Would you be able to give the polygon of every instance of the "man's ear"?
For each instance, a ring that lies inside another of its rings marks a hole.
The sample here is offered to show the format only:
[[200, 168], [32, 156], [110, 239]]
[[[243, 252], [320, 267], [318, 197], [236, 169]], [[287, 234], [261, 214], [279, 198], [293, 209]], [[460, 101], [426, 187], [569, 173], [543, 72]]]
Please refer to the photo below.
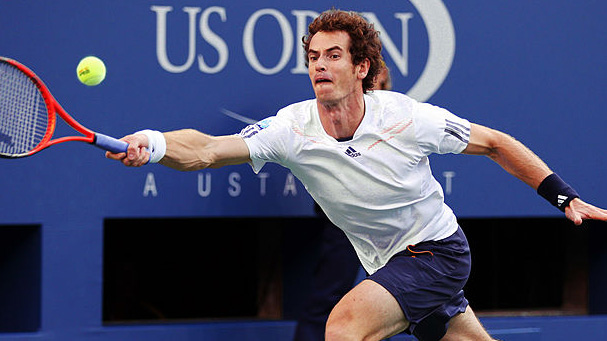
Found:
[[366, 59], [359, 64], [358, 64], [356, 68], [357, 72], [358, 78], [362, 80], [362, 79], [366, 78], [367, 75], [369, 71], [370, 65], [370, 61], [367, 57]]

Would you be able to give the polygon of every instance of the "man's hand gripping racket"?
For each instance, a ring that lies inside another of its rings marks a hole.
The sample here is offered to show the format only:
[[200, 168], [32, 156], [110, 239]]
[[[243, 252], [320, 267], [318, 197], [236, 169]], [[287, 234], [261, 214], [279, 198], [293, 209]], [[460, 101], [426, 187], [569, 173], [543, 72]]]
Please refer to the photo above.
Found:
[[[126, 153], [128, 143], [90, 130], [81, 125], [68, 114], [53, 97], [40, 78], [35, 75], [31, 70], [18, 62], [4, 57], [0, 57], [0, 157], [15, 158], [30, 156], [50, 146], [67, 141], [79, 141], [86, 142], [113, 153]], [[52, 139], [55, 130], [57, 113], [67, 124], [83, 135], [79, 136], [69, 136]]]
[[135, 133], [135, 134], [125, 136], [121, 139], [129, 144], [125, 155], [122, 151], [118, 153], [110, 151], [106, 152], [106, 157], [110, 159], [121, 161], [125, 166], [132, 167], [140, 167], [150, 162], [150, 154], [148, 150], [149, 145], [149, 141], [147, 136], [143, 134], [139, 134]]

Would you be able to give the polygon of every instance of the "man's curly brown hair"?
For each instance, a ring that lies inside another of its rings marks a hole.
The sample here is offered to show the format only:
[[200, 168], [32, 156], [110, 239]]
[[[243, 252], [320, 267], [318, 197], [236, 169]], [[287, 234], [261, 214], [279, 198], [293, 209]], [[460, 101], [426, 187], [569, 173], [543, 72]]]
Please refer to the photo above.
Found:
[[309, 66], [308, 57], [310, 42], [313, 36], [318, 32], [322, 31], [326, 32], [343, 31], [349, 34], [350, 40], [350, 44], [349, 51], [352, 57], [352, 61], [355, 66], [367, 59], [371, 62], [367, 76], [363, 80], [363, 92], [365, 93], [373, 88], [376, 76], [380, 73], [384, 65], [381, 53], [382, 47], [379, 37], [379, 32], [375, 30], [374, 25], [368, 22], [359, 14], [355, 12], [332, 9], [322, 13], [309, 25], [308, 29], [309, 33], [302, 38], [303, 45], [306, 55], [306, 66]]

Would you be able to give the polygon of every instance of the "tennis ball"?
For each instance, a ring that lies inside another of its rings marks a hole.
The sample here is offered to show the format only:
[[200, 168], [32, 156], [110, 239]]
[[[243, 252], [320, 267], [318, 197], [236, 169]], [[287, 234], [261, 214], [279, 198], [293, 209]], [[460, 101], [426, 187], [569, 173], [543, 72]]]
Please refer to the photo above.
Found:
[[77, 67], [77, 76], [80, 81], [84, 84], [88, 86], [94, 86], [99, 84], [105, 79], [106, 73], [106, 68], [102, 60], [96, 57], [92, 56], [87, 56], [80, 61]]

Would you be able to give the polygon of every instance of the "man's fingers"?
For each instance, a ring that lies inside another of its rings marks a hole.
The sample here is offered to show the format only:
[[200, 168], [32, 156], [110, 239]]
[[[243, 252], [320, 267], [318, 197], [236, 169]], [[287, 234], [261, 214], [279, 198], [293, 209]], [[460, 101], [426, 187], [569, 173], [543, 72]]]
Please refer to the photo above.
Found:
[[114, 160], [121, 160], [126, 157], [126, 153], [112, 153], [108, 151], [107, 150], [105, 154], [106, 158]]
[[106, 152], [106, 157], [113, 160], [117, 160], [122, 162], [126, 166], [133, 167], [137, 167], [145, 165], [148, 161], [150, 156], [147, 150], [148, 142], [147, 136], [140, 134], [135, 134], [133, 135], [128, 135], [120, 139], [128, 143], [128, 145], [126, 153], [116, 153]]
[[571, 201], [569, 206], [566, 210], [566, 216], [577, 225], [581, 225], [583, 221], [589, 219], [596, 220], [607, 221], [607, 210], [602, 209], [587, 203], [578, 198]]
[[[138, 151], [133, 153], [134, 154], [129, 154], [129, 156], [122, 159], [122, 163], [127, 166], [130, 167], [139, 167], [147, 164], [149, 159], [149, 155], [150, 155], [146, 148], [140, 148], [142, 149]], [[130, 156], [133, 155], [132, 159]]]

